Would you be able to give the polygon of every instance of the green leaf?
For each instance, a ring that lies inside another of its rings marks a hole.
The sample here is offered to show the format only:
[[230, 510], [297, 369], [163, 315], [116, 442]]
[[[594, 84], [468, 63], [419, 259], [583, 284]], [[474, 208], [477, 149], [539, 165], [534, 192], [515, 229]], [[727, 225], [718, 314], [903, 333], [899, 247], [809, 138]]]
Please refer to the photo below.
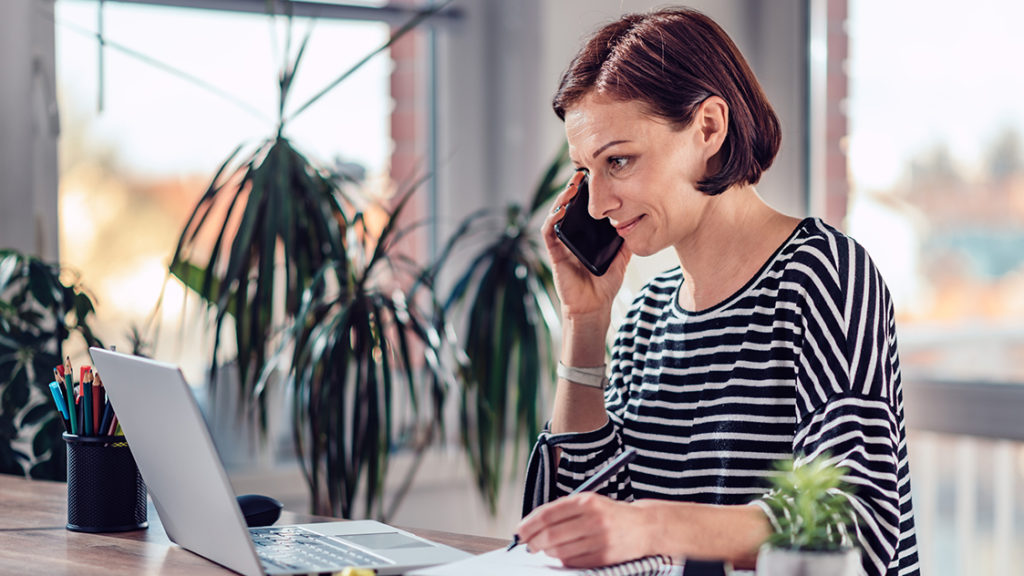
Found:
[[[287, 97], [290, 92], [290, 88], [298, 69], [312, 32], [312, 27], [306, 32], [299, 49], [293, 61], [283, 69], [279, 77], [279, 118], [283, 118]], [[292, 29], [290, 20], [288, 28], [289, 38]], [[283, 126], [283, 119], [281, 122]]]
[[[196, 207], [190, 215], [178, 240], [172, 259], [172, 263], [182, 258], [186, 250], [187, 245], [195, 241], [198, 234], [203, 227], [216, 199], [221, 192], [225, 173], [231, 165], [244, 146], [240, 145], [232, 151], [219, 167], [206, 190], [199, 200]], [[230, 209], [227, 215], [230, 216]]]
[[[553, 276], [539, 247], [541, 243], [535, 228], [529, 221], [562, 187], [563, 173], [569, 163], [565, 146], [548, 167], [536, 189], [528, 212], [517, 205], [507, 206], [500, 212], [478, 213], [461, 223], [454, 237], [441, 253], [446, 257], [456, 251], [456, 244], [472, 242], [481, 247], [469, 260], [469, 265], [458, 274], [444, 305], [445, 315], [465, 308], [464, 358], [467, 364], [463, 370], [465, 388], [459, 414], [462, 437], [477, 484], [490, 507], [494, 509], [501, 480], [507, 428], [505, 423], [510, 423], [514, 445], [514, 461], [518, 462], [535, 437], [545, 416], [541, 414], [544, 383], [554, 383], [554, 362], [550, 349], [551, 328], [560, 321], [554, 302]], [[490, 229], [491, 241], [481, 241], [475, 238], [477, 228]], [[496, 213], [504, 214], [504, 223], [489, 223]]]
[[60, 452], [58, 453], [51, 453], [48, 458], [39, 461], [31, 467], [29, 474], [33, 479], [42, 480], [51, 480], [65, 483], [67, 474], [66, 467], [66, 454]]
[[299, 115], [317, 101], [344, 81], [378, 54], [386, 50], [399, 39], [420, 25], [421, 22], [446, 9], [453, 0], [446, 1], [422, 11], [416, 15], [391, 35], [388, 41], [362, 58], [303, 104], [290, 115], [289, 120]]
[[[326, 487], [326, 494], [313, 495], [323, 511], [330, 509], [350, 517], [358, 493], [364, 495], [361, 504], [365, 514], [380, 514], [389, 451], [393, 443], [392, 429], [406, 429], [409, 425], [396, 422], [394, 388], [402, 385], [414, 405], [419, 405], [423, 381], [414, 369], [413, 347], [423, 348], [429, 370], [436, 376], [444, 342], [430, 323], [422, 321], [417, 305], [395, 286], [391, 274], [369, 274], [370, 267], [384, 264], [393, 272], [407, 271], [417, 280], [426, 273], [411, 261], [392, 257], [393, 240], [405, 232], [394, 223], [404, 204], [401, 199], [389, 215], [374, 251], [366, 261], [357, 252], [341, 267], [328, 262], [303, 294], [294, 329], [288, 332], [294, 347], [290, 377], [305, 399], [317, 395], [317, 404], [331, 407], [324, 412], [311, 410], [300, 431], [309, 456], [303, 464], [312, 486], [321, 491], [314, 479]], [[333, 293], [324, 290], [327, 278], [339, 280], [339, 290]], [[347, 269], [357, 281], [349, 286], [343, 276]], [[351, 225], [364, 226], [358, 214]], [[326, 472], [326, 479], [321, 479], [320, 470]]]
[[40, 262], [32, 260], [29, 264], [29, 287], [32, 295], [41, 306], [46, 309], [53, 309], [60, 298], [60, 288], [61, 286], [54, 273], [49, 270]]
[[[65, 444], [62, 438], [63, 425], [59, 418], [54, 417], [43, 424], [38, 431], [34, 440], [34, 446], [38, 440], [41, 450], [37, 452], [37, 462], [29, 469], [29, 474], [32, 478], [59, 481], [66, 481], [66, 470], [67, 460]], [[46, 441], [40, 441], [39, 437], [46, 437]]]
[[16, 414], [25, 407], [29, 399], [30, 391], [28, 377], [23, 365], [18, 364], [11, 374], [5, 385], [2, 396], [0, 400], [0, 406], [6, 414]]
[[0, 296], [6, 291], [19, 271], [23, 264], [19, 255], [9, 250], [0, 251]]
[[[90, 297], [77, 282], [63, 283], [59, 266], [9, 250], [0, 250], [0, 469], [23, 475], [26, 467], [42, 470], [60, 470], [46, 465], [43, 460], [63, 426], [51, 401], [46, 401], [50, 394], [47, 384], [51, 377], [53, 365], [59, 362], [64, 341], [73, 334], [81, 336], [88, 345], [97, 342], [90, 325], [94, 308]], [[12, 447], [12, 443], [27, 432], [34, 431], [32, 456]], [[41, 399], [33, 404], [32, 388], [38, 389]], [[57, 434], [44, 435], [55, 429]], [[63, 478], [54, 472], [53, 478]]]
[[21, 462], [28, 459], [25, 455], [13, 449], [8, 445], [0, 443], [0, 473], [21, 476], [25, 476], [25, 470]]
[[851, 494], [852, 488], [843, 478], [849, 472], [846, 468], [834, 466], [831, 456], [824, 454], [812, 460], [799, 460], [787, 459], [779, 461], [776, 466], [777, 473], [771, 477], [772, 490], [765, 500], [779, 520], [779, 529], [769, 537], [769, 543], [776, 546], [808, 550], [833, 550], [852, 545], [851, 528], [855, 520], [847, 494]]
[[565, 185], [562, 175], [570, 164], [568, 144], [563, 143], [557, 155], [548, 166], [542, 179], [535, 190], [530, 206], [529, 213], [532, 217], [563, 189]]
[[32, 445], [33, 451], [33, 456], [37, 459], [51, 452], [58, 443], [63, 444], [63, 440], [58, 436], [53, 435], [53, 426], [49, 427], [45, 425], [57, 421], [52, 411], [48, 411], [50, 418], [34, 436]]
[[31, 408], [23, 417], [20, 426], [22, 428], [36, 424], [48, 417], [53, 417], [57, 409], [52, 400], [50, 402], [38, 404]]
[[[335, 197], [335, 189], [324, 181], [303, 176], [319, 172], [283, 137], [279, 135], [261, 144], [249, 157], [237, 158], [238, 149], [224, 162], [190, 217], [180, 239], [169, 271], [204, 298], [216, 310], [210, 372], [215, 375], [223, 338], [232, 337], [237, 357], [243, 404], [248, 405], [255, 401], [261, 431], [265, 431], [265, 397], [259, 373], [274, 352], [271, 348], [278, 328], [274, 325], [277, 302], [285, 302], [283, 322], [291, 322], [302, 293], [312, 280], [310, 274], [326, 261], [324, 255], [344, 253], [344, 246], [326, 246], [325, 237], [337, 244], [342, 237], [340, 228], [344, 218]], [[204, 263], [194, 262], [191, 255], [200, 247], [200, 239], [216, 237], [209, 257]], [[208, 218], [215, 205], [227, 205], [227, 214], [220, 222]], [[229, 336], [224, 329], [230, 315], [235, 332]], [[316, 234], [296, 235], [295, 230], [316, 230]], [[283, 245], [283, 262], [278, 263], [278, 252]], [[299, 202], [303, 210], [291, 210]]]
[[[14, 415], [6, 411], [0, 414], [0, 439], [7, 440], [6, 445], [10, 445], [9, 441], [18, 438], [19, 434], [18, 428], [14, 423]], [[0, 447], [5, 444], [0, 443]]]
[[[212, 275], [207, 275], [207, 270], [187, 260], [172, 261], [169, 267], [169, 273], [182, 282], [185, 287], [202, 296], [208, 294], [219, 294], [221, 290], [219, 279]], [[233, 292], [230, 292], [225, 309], [226, 313], [230, 315], [235, 305]]]

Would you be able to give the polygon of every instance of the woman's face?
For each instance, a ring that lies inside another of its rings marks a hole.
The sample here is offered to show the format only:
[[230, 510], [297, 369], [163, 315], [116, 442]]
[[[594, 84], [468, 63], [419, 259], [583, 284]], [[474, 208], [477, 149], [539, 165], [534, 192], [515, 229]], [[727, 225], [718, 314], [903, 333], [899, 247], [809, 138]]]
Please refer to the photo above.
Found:
[[590, 179], [589, 213], [596, 218], [609, 218], [630, 251], [638, 255], [651, 255], [669, 246], [680, 246], [697, 228], [711, 197], [696, 189], [696, 184], [705, 175], [709, 150], [697, 121], [680, 131], [664, 121], [645, 113], [642, 105], [633, 101], [617, 101], [591, 93], [566, 112], [565, 126], [570, 156], [576, 167], [587, 169]]

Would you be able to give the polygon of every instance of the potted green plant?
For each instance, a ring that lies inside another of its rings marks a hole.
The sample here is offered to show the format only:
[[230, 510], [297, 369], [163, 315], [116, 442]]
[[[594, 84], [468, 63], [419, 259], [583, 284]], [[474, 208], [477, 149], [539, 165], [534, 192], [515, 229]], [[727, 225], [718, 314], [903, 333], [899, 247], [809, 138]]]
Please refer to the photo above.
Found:
[[[480, 248], [469, 255], [469, 264], [459, 272], [445, 303], [444, 312], [451, 322], [462, 325], [459, 341], [464, 353], [459, 368], [461, 392], [459, 401], [460, 433], [479, 490], [493, 514], [496, 510], [506, 453], [506, 439], [514, 439], [514, 454], [518, 457], [536, 438], [544, 418], [544, 385], [553, 385], [556, 359], [552, 347], [552, 334], [559, 324], [553, 277], [539, 233], [539, 218], [552, 198], [563, 188], [570, 165], [567, 146], [563, 146], [546, 169], [527, 206], [512, 203], [502, 211], [484, 210], [467, 217], [450, 239], [433, 273], [437, 275], [455, 249], [467, 244]], [[464, 314], [457, 322], [453, 317], [457, 313]]]
[[771, 479], [772, 489], [765, 501], [774, 516], [773, 533], [759, 551], [756, 572], [759, 576], [792, 576], [808, 574], [824, 574], [840, 576], [853, 576], [859, 573], [861, 565], [860, 550], [856, 547], [853, 529], [856, 522], [849, 499], [850, 487], [842, 480], [848, 469], [834, 466], [830, 459], [824, 455], [811, 460], [788, 459], [778, 462], [778, 474]]
[[[440, 406], [453, 378], [442, 365], [446, 314], [465, 309], [467, 333], [460, 373], [460, 429], [481, 493], [495, 510], [509, 422], [514, 438], [531, 441], [539, 430], [543, 383], [553, 381], [554, 363], [550, 353], [551, 329], [558, 322], [550, 272], [538, 242], [536, 216], [560, 187], [568, 152], [563, 149], [550, 167], [528, 207], [513, 205], [502, 211], [471, 215], [431, 269], [424, 269], [391, 249], [402, 235], [394, 222], [413, 187], [401, 195], [379, 236], [369, 233], [358, 207], [363, 205], [340, 179], [315, 165], [284, 135], [285, 124], [374, 55], [370, 55], [287, 117], [284, 104], [302, 54], [301, 47], [294, 62], [280, 73], [281, 118], [278, 132], [240, 160], [237, 151], [223, 163], [183, 230], [170, 271], [204, 298], [215, 316], [214, 374], [223, 331], [232, 326], [244, 405], [256, 406], [263, 417], [271, 355], [280, 347], [289, 356], [287, 380], [294, 402], [294, 435], [316, 513], [352, 515], [357, 492], [365, 491], [364, 513], [386, 519], [390, 514], [379, 502], [389, 452], [399, 445], [414, 446], [417, 460], [440, 426]], [[481, 233], [493, 234], [495, 218], [502, 219], [501, 233], [489, 240], [459, 277], [444, 306], [439, 305], [435, 282], [451, 251]], [[398, 385], [422, 414], [408, 421], [393, 420], [392, 392]], [[397, 32], [378, 52], [447, 4], [427, 10]], [[416, 463], [389, 507], [394, 510], [416, 468]], [[416, 279], [407, 291], [397, 275]], [[426, 365], [407, 357], [427, 357]], [[216, 239], [210, 248], [202, 239]]]
[[[447, 354], [443, 327], [439, 330], [434, 312], [438, 306], [430, 290], [418, 291], [426, 271], [394, 248], [404, 234], [398, 224], [401, 213], [418, 185], [414, 185], [400, 195], [396, 206], [386, 213], [385, 225], [379, 234], [372, 234], [360, 212], [350, 220], [346, 262], [325, 264], [305, 293], [294, 324], [288, 332], [285, 350], [290, 349], [287, 383], [293, 399], [293, 436], [312, 499], [313, 512], [352, 518], [358, 493], [365, 496], [362, 514], [387, 520], [382, 494], [390, 452], [398, 445], [411, 446], [420, 457], [442, 424], [441, 409], [452, 378], [441, 362]], [[402, 394], [409, 410], [401, 411], [396, 398]], [[401, 489], [389, 509], [393, 511], [405, 490]], [[408, 472], [410, 480], [416, 466]]]
[[[241, 407], [255, 407], [262, 430], [266, 420], [266, 394], [260, 375], [298, 311], [303, 291], [311, 285], [316, 274], [328, 263], [343, 267], [347, 261], [346, 224], [352, 217], [352, 203], [345, 193], [346, 177], [318, 165], [287, 136], [286, 130], [290, 122], [373, 58], [432, 15], [444, 8], [446, 3], [421, 12], [392, 34], [389, 40], [360, 60], [304, 103], [289, 111], [288, 98], [310, 36], [303, 39], [293, 59], [284, 65], [278, 76], [279, 97], [277, 129], [271, 136], [250, 148], [239, 146], [223, 162], [193, 210], [180, 235], [168, 271], [203, 299], [213, 316], [213, 344], [210, 369], [211, 386], [216, 384], [217, 369], [224, 361], [224, 336], [229, 332], [240, 385]], [[291, 52], [291, 25], [287, 26], [286, 55]]]
[[[492, 512], [496, 509], [509, 416], [514, 420], [514, 438], [531, 440], [538, 432], [542, 384], [552, 381], [551, 330], [558, 320], [553, 301], [552, 277], [536, 232], [535, 217], [557, 192], [569, 157], [564, 146], [536, 188], [529, 209], [513, 204], [502, 215], [483, 210], [466, 218], [433, 265], [426, 269], [394, 249], [406, 232], [397, 225], [402, 210], [417, 187], [410, 187], [387, 214], [381, 234], [370, 234], [360, 213], [348, 220], [347, 263], [325, 267], [305, 295], [287, 342], [293, 346], [288, 381], [293, 395], [295, 438], [316, 511], [351, 515], [358, 491], [365, 493], [364, 514], [386, 519], [392, 515], [408, 489], [425, 450], [443, 427], [442, 408], [449, 391], [458, 391], [460, 433], [479, 487]], [[439, 303], [435, 280], [455, 250], [468, 243], [483, 246], [459, 275], [443, 307]], [[386, 509], [380, 496], [387, 469], [387, 453], [396, 446], [412, 447], [413, 463]], [[450, 338], [453, 310], [466, 302], [466, 334]], [[404, 420], [393, 415], [392, 400], [399, 387], [414, 409]], [[443, 359], [454, 357], [458, 366], [458, 383]], [[495, 217], [507, 218], [494, 236]], [[480, 243], [480, 234], [491, 235]]]
[[[300, 106], [288, 107], [288, 97], [308, 42], [304, 40], [279, 76], [279, 122], [275, 133], [243, 155], [239, 147], [223, 162], [183, 228], [169, 271], [203, 299], [211, 313], [214, 342], [210, 372], [212, 384], [225, 358], [224, 349], [234, 349], [242, 410], [255, 409], [260, 431], [266, 431], [267, 395], [276, 366], [281, 366], [293, 400], [293, 438], [311, 494], [313, 512], [352, 517], [357, 493], [365, 494], [364, 515], [385, 518], [380, 496], [389, 454], [408, 439], [421, 450], [438, 420], [425, 410], [414, 424], [395, 417], [395, 389], [402, 386], [410, 403], [418, 406], [420, 381], [436, 396], [444, 393], [439, 362], [425, 366], [433, 378], [423, 378], [417, 359], [441, 346], [432, 316], [417, 309], [424, 297], [432, 308], [429, 290], [408, 298], [402, 288], [426, 276], [393, 245], [402, 235], [396, 220], [419, 182], [397, 196], [394, 208], [374, 207], [373, 212], [386, 214], [382, 233], [367, 224], [366, 214], [374, 203], [360, 197], [357, 185], [344, 175], [318, 165], [286, 135], [289, 123], [375, 56], [450, 3], [446, 1], [419, 12], [387, 40]], [[410, 273], [413, 281], [397, 278]]]
[[[65, 341], [73, 334], [79, 334], [87, 345], [102, 345], [92, 332], [89, 322], [95, 312], [92, 300], [77, 282], [62, 282], [60, 267], [11, 250], [0, 250], [0, 473], [23, 475], [27, 474], [33, 478], [63, 481], [66, 477], [66, 458], [62, 437], [63, 427], [48, 386], [53, 377], [53, 368], [62, 362]], [[19, 446], [23, 433], [31, 437], [30, 452]]]

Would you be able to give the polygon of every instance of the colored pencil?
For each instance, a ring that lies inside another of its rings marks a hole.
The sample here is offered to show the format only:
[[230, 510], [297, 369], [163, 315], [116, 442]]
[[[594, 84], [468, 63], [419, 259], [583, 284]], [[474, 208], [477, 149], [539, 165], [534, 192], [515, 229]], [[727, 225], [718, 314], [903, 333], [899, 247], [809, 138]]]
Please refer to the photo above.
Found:
[[93, 381], [90, 367], [84, 365], [81, 369], [81, 375], [80, 379], [81, 385], [82, 407], [84, 414], [84, 430], [82, 434], [85, 436], [91, 436], [95, 434], [93, 411]]
[[70, 362], [70, 357], [68, 356], [63, 366], [63, 374], [65, 387], [67, 395], [66, 397], [69, 415], [69, 419], [73, 434], [79, 434], [78, 419], [77, 417], [76, 404], [77, 397], [74, 390], [73, 373]]
[[98, 372], [92, 372], [93, 384], [93, 394], [92, 405], [94, 430], [96, 435], [101, 435], [103, 430], [101, 427], [102, 415], [106, 401], [104, 388]]
[[105, 405], [100, 427], [98, 432], [102, 435], [109, 435], [110, 425], [114, 414], [112, 406], [108, 399]]
[[63, 394], [59, 385], [55, 380], [49, 384], [49, 388], [53, 397], [66, 432], [71, 434], [70, 422], [67, 415], [67, 405], [64, 399]]

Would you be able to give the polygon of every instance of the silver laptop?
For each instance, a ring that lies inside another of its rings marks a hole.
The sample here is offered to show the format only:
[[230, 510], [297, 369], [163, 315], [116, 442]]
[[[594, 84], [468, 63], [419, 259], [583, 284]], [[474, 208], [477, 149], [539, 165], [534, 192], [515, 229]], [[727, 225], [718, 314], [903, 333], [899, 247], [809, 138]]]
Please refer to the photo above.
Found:
[[248, 528], [192, 392], [179, 367], [92, 347], [90, 352], [163, 525], [170, 539], [184, 548], [244, 575], [285, 574], [338, 571], [351, 566], [375, 569], [378, 574], [400, 574], [413, 568], [441, 564], [465, 558], [471, 554], [421, 538], [380, 522], [365, 520], [253, 528]]

